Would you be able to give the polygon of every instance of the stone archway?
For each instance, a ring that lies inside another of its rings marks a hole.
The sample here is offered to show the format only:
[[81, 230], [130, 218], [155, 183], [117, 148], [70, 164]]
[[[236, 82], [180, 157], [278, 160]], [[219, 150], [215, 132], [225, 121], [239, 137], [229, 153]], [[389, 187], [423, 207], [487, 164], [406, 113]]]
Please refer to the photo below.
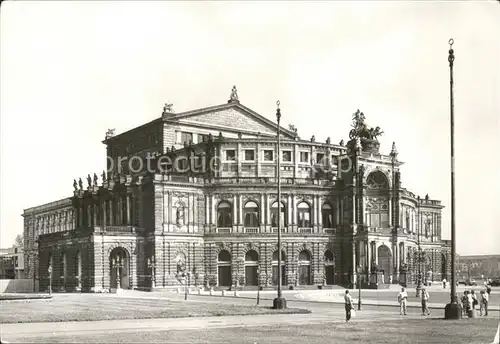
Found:
[[298, 275], [299, 283], [297, 284], [304, 285], [311, 285], [312, 283], [311, 255], [308, 251], [304, 250], [299, 253], [298, 262]]
[[130, 257], [127, 250], [122, 247], [116, 247], [109, 253], [110, 279], [110, 288], [113, 289], [121, 288], [122, 289], [130, 289]]
[[333, 253], [329, 250], [327, 250], [324, 255], [324, 265], [325, 281], [326, 285], [334, 285], [335, 283], [335, 262]]
[[218, 255], [218, 287], [229, 287], [232, 285], [232, 281], [231, 256], [230, 252], [226, 250], [221, 250]]
[[250, 286], [257, 286], [258, 284], [258, 265], [259, 257], [258, 253], [254, 250], [250, 250], [246, 253], [245, 258], [245, 285]]
[[380, 273], [381, 271], [383, 278], [382, 276], [382, 281], [378, 283], [386, 284], [389, 283], [389, 277], [391, 274], [392, 268], [391, 270], [392, 255], [390, 250], [388, 246], [384, 245], [380, 245], [377, 250], [378, 262], [378, 268]]

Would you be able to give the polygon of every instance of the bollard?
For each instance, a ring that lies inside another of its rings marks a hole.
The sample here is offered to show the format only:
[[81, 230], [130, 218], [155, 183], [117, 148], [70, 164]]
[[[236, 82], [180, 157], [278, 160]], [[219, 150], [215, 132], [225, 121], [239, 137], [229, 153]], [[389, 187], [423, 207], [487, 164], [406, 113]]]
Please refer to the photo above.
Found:
[[234, 294], [235, 297], [238, 297], [239, 295], [237, 291], [235, 291]]
[[213, 294], [214, 292], [212, 288], [209, 292], [211, 297], [212, 295], [213, 297]]
[[177, 288], [177, 293], [180, 294], [181, 292], [181, 288]]
[[198, 289], [198, 295], [201, 295], [202, 293], [202, 289], [200, 289], [202, 288]]
[[222, 290], [222, 296], [225, 296], [226, 292], [226, 290]]

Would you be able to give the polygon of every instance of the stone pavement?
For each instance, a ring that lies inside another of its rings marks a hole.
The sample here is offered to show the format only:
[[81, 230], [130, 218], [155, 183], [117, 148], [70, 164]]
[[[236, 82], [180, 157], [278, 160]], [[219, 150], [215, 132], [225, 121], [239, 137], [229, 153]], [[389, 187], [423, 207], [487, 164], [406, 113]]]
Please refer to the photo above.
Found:
[[[16, 342], [17, 339], [43, 341], [43, 337], [64, 337], [91, 334], [101, 334], [136, 332], [187, 330], [237, 327], [254, 327], [284, 325], [295, 325], [344, 323], [345, 312], [340, 308], [323, 308], [322, 312], [317, 310], [310, 314], [276, 315], [236, 316], [207, 317], [197, 318], [177, 318], [155, 319], [126, 320], [89, 321], [75, 322], [0, 324], [3, 343]], [[375, 320], [393, 320], [413, 318], [420, 318], [419, 314], [410, 314], [406, 316], [401, 316], [397, 313], [375, 311], [359, 311], [352, 320], [358, 322], [367, 322]]]

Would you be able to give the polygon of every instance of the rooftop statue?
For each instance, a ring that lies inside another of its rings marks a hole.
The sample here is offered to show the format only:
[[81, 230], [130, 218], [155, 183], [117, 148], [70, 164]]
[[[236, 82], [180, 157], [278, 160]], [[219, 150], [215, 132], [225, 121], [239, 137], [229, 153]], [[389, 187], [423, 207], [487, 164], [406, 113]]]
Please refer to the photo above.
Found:
[[95, 186], [99, 185], [98, 184], [98, 177], [96, 173], [94, 173], [93, 178], [94, 187]]
[[171, 113], [175, 112], [173, 110], [173, 104], [171, 103], [165, 103], [163, 110], [163, 113]]
[[108, 139], [114, 136], [115, 134], [115, 129], [108, 129], [108, 131], [106, 133], [105, 138]]
[[75, 191], [79, 190], [78, 189], [78, 185], [76, 179], [74, 179], [74, 181], [73, 186]]
[[91, 187], [92, 184], [92, 180], [90, 175], [89, 173], [87, 177], [88, 187]]
[[103, 169], [102, 175], [101, 173], [102, 181], [104, 184], [107, 180], [106, 175], [106, 173]]
[[378, 137], [384, 134], [380, 127], [372, 128], [367, 125], [365, 121], [365, 115], [358, 109], [353, 115], [352, 129], [349, 134], [349, 139], [353, 139], [357, 138], [369, 140], [374, 140], [378, 141]]
[[79, 189], [82, 190], [83, 190], [83, 183], [81, 178], [79, 178], [78, 185], [79, 185]]
[[230, 96], [230, 101], [238, 101], [239, 99], [237, 92], [237, 90], [236, 86], [233, 86]]

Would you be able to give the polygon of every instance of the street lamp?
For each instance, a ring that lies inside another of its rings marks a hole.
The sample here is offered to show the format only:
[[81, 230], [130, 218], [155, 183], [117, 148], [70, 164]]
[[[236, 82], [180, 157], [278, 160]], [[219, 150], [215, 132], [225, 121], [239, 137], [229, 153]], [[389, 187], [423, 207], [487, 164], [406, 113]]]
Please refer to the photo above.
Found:
[[277, 169], [276, 173], [277, 177], [277, 191], [278, 213], [277, 225], [278, 227], [278, 244], [277, 242], [278, 250], [278, 272], [277, 297], [273, 301], [273, 309], [286, 309], [286, 299], [282, 295], [282, 272], [281, 268], [282, 260], [281, 233], [281, 211], [282, 207], [281, 200], [281, 192], [280, 169], [280, 162], [281, 158], [280, 145], [280, 124], [281, 114], [279, 106], [281, 105], [279, 99], [276, 103], [277, 107], [276, 118], [277, 116], [277, 154], [276, 158], [277, 162]]
[[188, 282], [190, 274], [190, 273], [186, 271], [186, 272], [183, 273], [183, 276], [185, 280], [185, 300], [187, 300], [188, 294]]
[[49, 278], [49, 288], [48, 290], [50, 296], [52, 292], [52, 268], [51, 264], [49, 264], [48, 268], [47, 272], [48, 270]]
[[361, 281], [360, 277], [362, 272], [362, 268], [361, 265], [358, 265], [357, 267], [357, 271], [358, 277], [357, 275], [358, 283], [358, 311], [361, 310]]
[[417, 278], [416, 297], [421, 297], [422, 287], [422, 276], [421, 267], [421, 255], [422, 253], [420, 243], [421, 228], [420, 209], [420, 207], [421, 199], [419, 195], [417, 198], [417, 219], [418, 223], [417, 228], [417, 243], [418, 249], [416, 258], [417, 264]]
[[456, 281], [456, 244], [455, 221], [455, 180], [454, 135], [454, 108], [453, 85], [453, 75], [454, 51], [452, 47], [454, 40], [450, 39], [448, 43], [450, 48], [448, 58], [450, 70], [450, 136], [451, 140], [450, 144], [451, 152], [450, 151], [451, 159], [451, 271], [451, 302], [445, 306], [445, 319], [460, 319], [462, 315], [462, 310], [460, 305], [457, 300], [455, 279]]
[[154, 257], [150, 257], [152, 258], [148, 258], [147, 265], [148, 263], [148, 267], [151, 271], [151, 289], [154, 289], [155, 287], [155, 266]]
[[121, 257], [117, 257], [115, 256], [113, 261], [112, 264], [113, 268], [117, 269], [116, 270], [116, 290], [121, 289], [121, 280], [120, 276], [121, 274], [121, 270], [120, 270], [123, 266], [121, 259]]
[[257, 266], [257, 297], [256, 304], [259, 305], [260, 299], [260, 266]]

